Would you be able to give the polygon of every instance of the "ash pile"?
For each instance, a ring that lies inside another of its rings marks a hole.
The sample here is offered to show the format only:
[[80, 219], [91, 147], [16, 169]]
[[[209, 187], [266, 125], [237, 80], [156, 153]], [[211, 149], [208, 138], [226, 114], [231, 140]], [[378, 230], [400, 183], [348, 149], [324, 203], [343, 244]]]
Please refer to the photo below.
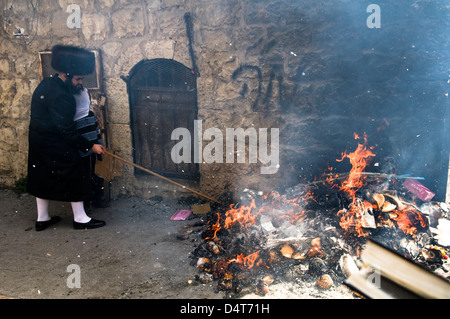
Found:
[[[192, 253], [192, 265], [198, 268], [197, 281], [203, 284], [212, 284], [216, 292], [223, 291], [228, 298], [241, 298], [248, 294], [263, 296], [270, 294], [271, 288], [277, 284], [286, 286], [291, 290], [305, 290], [315, 298], [329, 298], [330, 292], [343, 289], [343, 282], [353, 272], [357, 272], [360, 264], [359, 257], [367, 238], [374, 238], [408, 258], [426, 267], [444, 277], [448, 277], [450, 266], [447, 259], [450, 243], [440, 236], [443, 227], [448, 227], [448, 207], [443, 203], [428, 202], [419, 207], [402, 206], [404, 213], [398, 207], [394, 199], [403, 205], [407, 205], [404, 200], [400, 200], [398, 194], [386, 193], [384, 203], [377, 202], [381, 196], [367, 192], [358, 200], [364, 203], [360, 220], [354, 221], [347, 226], [342, 224], [344, 209], [336, 209], [350, 202], [338, 193], [330, 195], [329, 188], [323, 185], [306, 186], [300, 185], [289, 189], [282, 195], [275, 191], [267, 195], [257, 195], [256, 191], [248, 190], [241, 196], [242, 204], [210, 213], [205, 217], [205, 225], [201, 235], [202, 239]], [[365, 204], [370, 201], [370, 208]]]
[[[191, 253], [192, 265], [198, 268], [197, 283], [213, 285], [215, 292], [224, 292], [226, 298], [241, 298], [247, 295], [272, 296], [270, 291], [285, 285], [292, 294], [278, 297], [305, 297], [304, 292], [312, 298], [333, 298], [333, 292], [347, 291], [352, 298], [363, 297], [347, 289], [343, 283], [346, 278], [358, 270], [361, 265], [360, 255], [368, 238], [374, 239], [405, 257], [425, 267], [450, 281], [450, 265], [447, 258], [450, 246], [449, 225], [449, 209], [445, 203], [435, 202], [423, 197], [424, 192], [411, 191], [411, 184], [422, 186], [417, 180], [364, 172], [365, 165], [353, 165], [352, 171], [345, 174], [325, 173], [322, 180], [305, 185], [301, 184], [283, 191], [274, 191], [269, 194], [262, 194], [255, 190], [245, 190], [240, 197], [241, 203], [212, 211], [204, 217], [204, 225], [201, 231], [201, 241]], [[369, 159], [371, 155], [361, 143], [355, 152], [343, 155], [356, 157]], [[336, 298], [342, 298], [341, 294], [337, 293]]]

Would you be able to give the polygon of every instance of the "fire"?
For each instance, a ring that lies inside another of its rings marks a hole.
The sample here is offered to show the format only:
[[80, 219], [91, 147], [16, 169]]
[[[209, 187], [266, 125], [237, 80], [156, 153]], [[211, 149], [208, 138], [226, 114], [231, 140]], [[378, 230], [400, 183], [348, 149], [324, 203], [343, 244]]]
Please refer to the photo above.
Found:
[[[356, 197], [356, 193], [365, 183], [365, 179], [364, 171], [372, 157], [376, 156], [371, 150], [375, 147], [367, 147], [367, 136], [364, 132], [364, 143], [362, 144], [358, 143], [358, 147], [355, 151], [350, 153], [344, 152], [341, 158], [336, 161], [341, 162], [346, 158], [348, 158], [352, 167], [348, 177], [342, 181], [341, 185], [338, 186], [338, 190], [345, 192], [352, 201], [348, 209], [343, 209], [338, 212], [338, 216], [340, 216], [340, 226], [346, 231], [353, 226], [359, 238], [367, 235], [367, 232], [363, 228], [365, 223], [364, 214], [371, 212], [373, 206], [369, 202], [360, 200]], [[354, 133], [354, 139], [360, 139], [358, 134]], [[332, 177], [327, 182], [334, 183]], [[332, 187], [336, 187], [333, 183]]]
[[364, 237], [369, 233], [363, 228], [367, 225], [363, 214], [372, 213], [372, 204], [366, 201], [362, 201], [359, 199], [355, 198], [351, 204], [349, 205], [349, 209], [343, 209], [338, 212], [338, 216], [341, 216], [340, 223], [341, 228], [347, 231], [352, 227], [353, 227], [358, 237]]
[[225, 224], [225, 228], [228, 228], [235, 224], [239, 222], [245, 228], [249, 225], [255, 224], [256, 217], [263, 211], [260, 208], [256, 213], [252, 213], [252, 210], [256, 208], [254, 198], [249, 206], [244, 205], [236, 209], [234, 205], [230, 205], [230, 209], [226, 213]]
[[217, 213], [217, 219], [216, 223], [214, 223], [211, 227], [211, 231], [212, 229], [213, 235], [210, 237], [205, 238], [207, 239], [215, 239], [217, 235], [217, 232], [221, 229], [220, 222], [221, 220], [220, 213]]
[[396, 216], [391, 218], [396, 221], [398, 226], [404, 233], [413, 236], [411, 237], [416, 237], [418, 231], [418, 227], [423, 228], [421, 229], [428, 227], [428, 222], [427, 218], [413, 207], [409, 205], [400, 210], [395, 210]]
[[286, 218], [293, 224], [302, 220], [305, 215], [305, 211], [301, 209], [301, 202], [309, 200], [314, 200], [314, 194], [309, 190], [304, 196], [288, 199], [285, 195], [281, 195], [277, 192], [273, 191], [267, 194], [263, 195], [264, 202], [261, 207], [257, 208], [254, 198], [249, 205], [243, 205], [237, 208], [232, 203], [223, 216], [219, 213], [217, 213], [217, 220], [210, 228], [211, 236], [205, 239], [215, 239], [218, 231], [223, 228], [227, 229], [236, 224], [239, 224], [245, 231], [249, 225], [254, 225], [258, 216], [266, 210], [280, 209], [283, 213], [278, 216], [281, 218]]
[[212, 225], [210, 229], [213, 233], [213, 235], [205, 239], [212, 239], [216, 238], [217, 233], [221, 228], [222, 230], [221, 221], [223, 221], [223, 227], [226, 229], [239, 222], [246, 230], [248, 225], [255, 224], [256, 217], [264, 210], [261, 208], [255, 213], [256, 205], [254, 200], [252, 200], [251, 204], [247, 206], [245, 205], [235, 209], [233, 204], [230, 205], [230, 209], [225, 212], [225, 218], [222, 220], [220, 213], [217, 213], [217, 221]]
[[255, 262], [259, 256], [259, 251], [256, 252], [251, 254], [247, 256], [244, 256], [244, 254], [240, 254], [235, 258], [228, 261], [228, 263], [236, 262], [237, 263], [243, 264], [247, 269], [251, 269], [254, 266]]
[[[365, 237], [368, 233], [367, 228], [367, 217], [373, 218], [373, 209], [377, 209], [382, 210], [382, 208], [367, 201], [357, 197], [356, 194], [360, 188], [364, 186], [366, 179], [365, 169], [372, 157], [376, 156], [372, 151], [374, 147], [367, 147], [367, 135], [363, 134], [364, 143], [358, 143], [358, 147], [355, 151], [350, 153], [344, 152], [338, 162], [342, 162], [346, 158], [348, 158], [352, 167], [348, 177], [339, 185], [333, 182], [340, 176], [329, 174], [327, 180], [331, 187], [336, 187], [347, 195], [352, 200], [348, 208], [341, 209], [338, 213], [340, 217], [340, 226], [346, 231], [352, 228], [358, 237]], [[397, 209], [394, 210], [391, 218], [404, 233], [415, 237], [419, 228], [422, 229], [428, 227], [428, 219], [411, 205], [402, 204], [399, 198], [394, 198], [397, 204]], [[361, 139], [356, 133], [354, 135], [355, 139]], [[393, 223], [388, 220], [388, 225]], [[333, 168], [329, 168], [330, 173]]]
[[[358, 144], [357, 149], [351, 153], [343, 152], [341, 159], [336, 160], [341, 163], [345, 158], [349, 158], [352, 168], [349, 175], [347, 179], [345, 179], [339, 188], [339, 190], [346, 192], [350, 198], [354, 199], [357, 191], [364, 185], [365, 179], [364, 171], [370, 159], [376, 155], [371, 151], [374, 147], [367, 148], [367, 136], [364, 132], [364, 144]], [[360, 139], [360, 137], [354, 132], [354, 139]]]

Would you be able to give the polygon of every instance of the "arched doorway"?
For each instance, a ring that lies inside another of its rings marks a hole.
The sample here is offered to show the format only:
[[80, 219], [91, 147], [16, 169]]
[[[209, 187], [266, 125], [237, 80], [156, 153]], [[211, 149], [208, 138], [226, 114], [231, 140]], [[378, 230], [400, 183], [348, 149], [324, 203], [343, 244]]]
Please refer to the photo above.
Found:
[[[176, 61], [169, 59], [153, 59], [141, 61], [132, 68], [128, 77], [124, 79], [127, 83], [130, 105], [131, 128], [133, 141], [133, 153], [135, 163], [165, 176], [180, 178], [198, 179], [198, 163], [185, 163], [175, 164], [171, 158], [171, 150], [177, 142], [171, 140], [172, 131], [177, 128], [187, 128], [193, 137], [194, 121], [197, 117], [197, 98], [196, 75], [191, 69]], [[135, 170], [135, 174], [147, 174], [139, 170]]]

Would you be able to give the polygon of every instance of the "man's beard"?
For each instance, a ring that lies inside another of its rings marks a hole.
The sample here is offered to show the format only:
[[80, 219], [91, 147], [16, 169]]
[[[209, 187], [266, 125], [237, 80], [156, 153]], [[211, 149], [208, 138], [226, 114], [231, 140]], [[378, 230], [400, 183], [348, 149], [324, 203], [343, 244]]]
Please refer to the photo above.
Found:
[[71, 81], [72, 80], [68, 78], [66, 81], [66, 84], [69, 89], [70, 93], [73, 95], [77, 95], [81, 93], [84, 90], [83, 85], [77, 86], [72, 85]]

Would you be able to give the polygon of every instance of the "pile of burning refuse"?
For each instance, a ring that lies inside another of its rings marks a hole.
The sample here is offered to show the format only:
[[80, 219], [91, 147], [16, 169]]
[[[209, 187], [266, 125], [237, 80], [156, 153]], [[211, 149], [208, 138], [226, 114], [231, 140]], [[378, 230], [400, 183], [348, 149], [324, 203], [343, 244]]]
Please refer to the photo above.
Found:
[[360, 253], [369, 237], [374, 239], [395, 250], [407, 258], [434, 271], [441, 270], [447, 271], [447, 256], [449, 244], [445, 239], [439, 240], [439, 223], [448, 223], [448, 209], [445, 204], [429, 201], [433, 194], [413, 178], [399, 179], [394, 176], [365, 172], [366, 165], [375, 155], [372, 148], [367, 146], [367, 136], [354, 138], [362, 141], [354, 152], [348, 153], [344, 152], [338, 161], [349, 159], [352, 168], [349, 173], [336, 174], [331, 166], [321, 179], [306, 185], [300, 184], [280, 192], [274, 191], [268, 194], [261, 194], [252, 190], [246, 190], [241, 197], [242, 203], [213, 211], [206, 216], [200, 242], [192, 253], [193, 264], [199, 269], [196, 279], [202, 283], [217, 283], [217, 290], [225, 292], [228, 297], [241, 297], [247, 294], [266, 295], [276, 283], [292, 283], [312, 287], [320, 292], [341, 286], [348, 275], [358, 267]]

